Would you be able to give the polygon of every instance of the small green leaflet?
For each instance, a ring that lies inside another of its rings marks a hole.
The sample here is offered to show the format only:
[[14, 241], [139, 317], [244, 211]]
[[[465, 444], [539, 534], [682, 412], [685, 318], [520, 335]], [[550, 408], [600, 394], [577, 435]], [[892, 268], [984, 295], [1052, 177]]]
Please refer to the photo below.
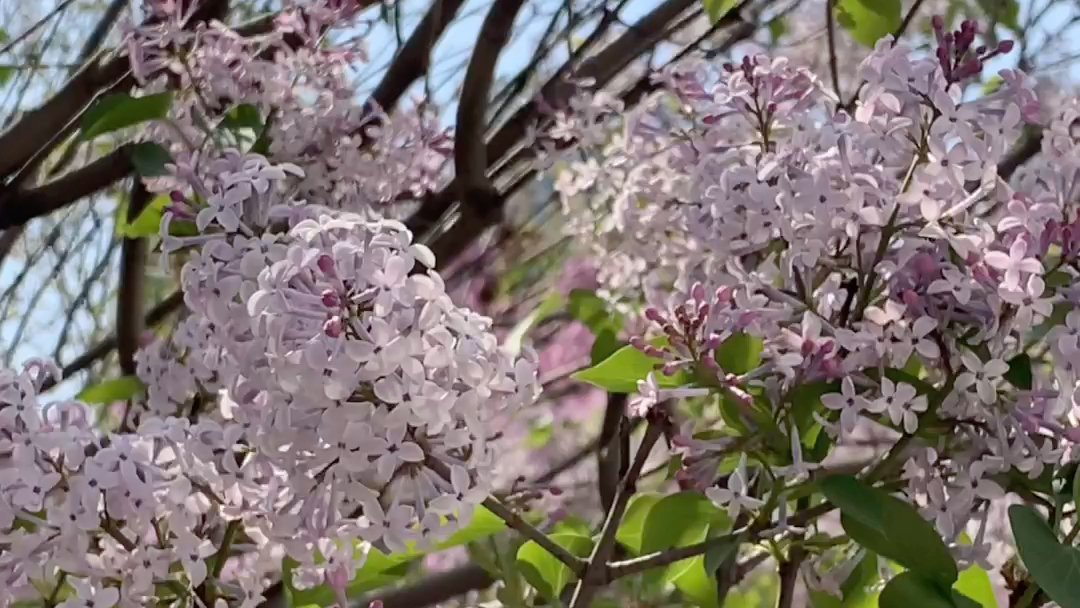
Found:
[[714, 24], [730, 11], [738, 2], [738, 0], [703, 0], [703, 6], [710, 19], [710, 22]]
[[716, 361], [724, 372], [738, 374], [744, 374], [760, 366], [761, 354], [764, 348], [763, 339], [739, 331], [727, 338], [717, 349], [715, 355]]
[[[528, 583], [535, 588], [540, 595], [550, 601], [555, 601], [566, 585], [575, 580], [575, 574], [565, 565], [534, 541], [528, 541], [519, 548], [516, 557], [516, 567]], [[548, 538], [574, 555], [584, 558], [588, 557], [593, 547], [593, 540], [582, 531], [566, 526], [557, 526]]]
[[109, 379], [84, 389], [76, 396], [76, 400], [89, 404], [101, 404], [127, 400], [142, 394], [145, 389], [144, 385], [136, 376], [125, 376], [117, 378]]
[[[654, 371], [654, 366], [662, 361], [648, 356], [632, 346], [626, 345], [600, 363], [574, 373], [571, 377], [594, 385], [610, 392], [632, 394], [637, 392], [637, 381], [645, 379], [649, 372]], [[655, 376], [660, 387], [669, 388], [685, 386], [690, 383], [690, 377], [681, 371], [669, 377], [657, 370]]]
[[569, 294], [566, 308], [569, 315], [588, 327], [595, 338], [594, 344], [590, 354], [592, 363], [596, 364], [607, 358], [625, 344], [615, 339], [619, 331], [623, 328], [624, 318], [622, 314], [609, 309], [608, 303], [593, 292], [582, 289], [574, 289]]
[[131, 146], [131, 157], [132, 163], [139, 175], [145, 178], [159, 177], [170, 174], [164, 165], [173, 161], [169, 152], [162, 146], [154, 142], [139, 142]]
[[896, 31], [901, 23], [901, 13], [902, 9], [900, 0], [838, 0], [835, 4], [836, 19], [840, 26], [847, 30], [856, 41], [868, 47], [873, 47], [879, 39]]
[[1061, 544], [1055, 533], [1037, 511], [1027, 505], [1014, 505], [1009, 508], [1009, 517], [1019, 556], [1034, 582], [1056, 603], [1063, 608], [1080, 608], [1080, 549]]
[[166, 118], [173, 99], [172, 91], [138, 97], [123, 93], [111, 94], [98, 99], [83, 115], [81, 123], [81, 132], [79, 136], [82, 140], [90, 140], [97, 136], [152, 120]]

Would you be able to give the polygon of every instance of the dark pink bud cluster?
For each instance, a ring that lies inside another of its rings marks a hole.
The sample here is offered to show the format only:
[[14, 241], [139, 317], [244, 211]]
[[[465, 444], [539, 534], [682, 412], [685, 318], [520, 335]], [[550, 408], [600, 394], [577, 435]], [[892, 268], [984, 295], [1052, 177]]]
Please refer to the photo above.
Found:
[[1010, 53], [1014, 44], [1012, 40], [1001, 41], [994, 50], [982, 45], [974, 46], [977, 30], [977, 23], [972, 20], [964, 20], [957, 31], [945, 32], [944, 18], [937, 14], [931, 20], [938, 46], [936, 56], [947, 82], [956, 83], [981, 73], [985, 62], [998, 55]]
[[667, 345], [661, 346], [650, 344], [641, 336], [633, 336], [629, 343], [645, 354], [666, 361], [656, 365], [666, 375], [674, 374], [680, 368], [700, 363], [707, 369], [722, 374], [714, 354], [722, 340], [721, 334], [711, 332], [707, 326], [712, 315], [728, 308], [731, 300], [731, 287], [722, 287], [709, 295], [703, 284], [699, 282], [692, 287], [689, 300], [675, 306], [670, 315], [663, 314], [655, 307], [648, 307], [644, 313], [646, 319], [658, 325], [667, 341]]

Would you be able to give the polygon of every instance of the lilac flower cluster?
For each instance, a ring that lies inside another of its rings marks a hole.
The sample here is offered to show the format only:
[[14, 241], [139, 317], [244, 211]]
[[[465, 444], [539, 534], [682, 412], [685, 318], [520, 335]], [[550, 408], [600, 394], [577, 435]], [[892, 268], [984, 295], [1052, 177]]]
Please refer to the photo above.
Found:
[[[293, 560], [292, 583], [299, 588], [325, 583], [340, 594], [369, 550], [400, 551], [408, 545], [427, 546], [458, 529], [493, 490], [502, 423], [539, 393], [535, 353], [513, 357], [498, 346], [490, 319], [454, 305], [434, 268], [434, 255], [399, 222], [378, 214], [402, 192], [436, 177], [441, 137], [417, 117], [380, 122], [377, 132], [363, 127], [375, 114], [349, 103], [341, 56], [318, 46], [321, 26], [349, 14], [349, 3], [335, 1], [285, 12], [271, 34], [247, 40], [218, 24], [187, 32], [178, 13], [131, 34], [133, 66], [150, 91], [177, 77], [182, 85], [168, 121], [150, 132], [174, 156], [167, 176], [147, 183], [172, 199], [159, 230], [163, 262], [177, 264], [187, 311], [171, 336], [148, 343], [135, 358], [147, 391], [116, 433], [95, 429], [88, 407], [79, 403], [39, 404], [37, 394], [47, 374], [60, 374], [53, 364], [32, 361], [22, 372], [0, 371], [0, 606], [26, 599], [67, 598], [63, 606], [128, 607], [180, 600], [189, 605], [258, 605], [267, 586], [279, 580], [284, 559]], [[267, 119], [268, 155], [238, 150], [228, 127], [213, 126], [212, 99], [254, 105]], [[283, 44], [285, 33], [305, 40], [298, 50]]]
[[[1002, 87], [971, 101], [962, 92], [988, 59], [1012, 50], [1007, 41], [990, 50], [978, 45], [976, 23], [965, 22], [953, 33], [934, 19], [938, 49], [928, 57], [886, 37], [858, 68], [864, 85], [854, 107], [845, 107], [815, 75], [783, 58], [748, 57], [735, 66], [686, 61], [657, 76], [661, 90], [637, 109], [627, 110], [607, 96], [583, 96], [576, 105], [590, 110], [562, 112], [555, 134], [582, 134], [556, 184], [573, 234], [597, 256], [604, 287], [653, 323], [653, 331], [632, 343], [657, 360], [656, 371], [640, 384], [634, 415], [664, 399], [721, 395], [705, 411], [727, 413], [690, 422], [680, 440], [687, 469], [679, 478], [734, 513], [758, 508], [801, 483], [816, 465], [802, 459], [820, 433], [842, 447], [865, 422], [888, 427], [904, 442], [873, 465], [900, 474], [905, 496], [932, 520], [964, 561], [981, 561], [988, 550], [984, 536], [989, 500], [1003, 495], [1002, 474], [1014, 469], [1035, 479], [1044, 469], [1076, 458], [1080, 404], [1076, 401], [1078, 312], [1065, 313], [1080, 303], [1075, 196], [1080, 154], [1075, 137], [1076, 105], [1068, 102], [1047, 119], [1027, 77], [1014, 70], [1001, 71]], [[1022, 135], [1026, 123], [1046, 126], [1040, 158], [1003, 179], [997, 170]], [[718, 363], [718, 347], [737, 335], [752, 337], [763, 348], [758, 364], [735, 375]], [[744, 461], [766, 445], [769, 425], [790, 440], [789, 462]], [[793, 413], [803, 394], [825, 390], [812, 417]], [[745, 454], [735, 473], [720, 478], [719, 465], [739, 453]], [[684, 372], [685, 386], [665, 389], [656, 379]], [[947, 430], [930, 441], [912, 440], [923, 427]], [[740, 430], [729, 418], [732, 403], [752, 428]], [[976, 543], [965, 547], [958, 539], [966, 529]]]

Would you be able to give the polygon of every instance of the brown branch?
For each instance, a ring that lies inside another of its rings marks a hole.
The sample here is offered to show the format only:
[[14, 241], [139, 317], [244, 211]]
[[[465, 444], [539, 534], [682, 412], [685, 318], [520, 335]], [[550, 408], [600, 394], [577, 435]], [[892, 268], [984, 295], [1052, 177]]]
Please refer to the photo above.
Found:
[[[604, 87], [621, 71], [668, 32], [668, 25], [694, 4], [694, 0], [667, 0], [642, 18], [610, 44], [582, 63], [575, 73], [578, 78], [592, 79], [596, 88]], [[484, 157], [488, 162], [500, 160], [522, 142], [529, 129], [541, 118], [543, 106], [562, 107], [578, 89], [559, 75], [549, 80], [541, 89], [536, 100], [523, 105], [498, 129], [486, 146]], [[480, 200], [472, 200], [463, 208], [484, 212], [464, 214], [451, 228], [435, 238], [430, 245], [440, 263], [446, 263], [478, 235], [498, 221], [506, 197], [493, 196], [490, 191], [475, 191], [470, 194]], [[462, 188], [457, 179], [452, 184], [428, 197], [407, 223], [415, 233], [424, 233], [436, 226], [447, 211], [451, 209]]]
[[609, 581], [607, 563], [615, 548], [617, 530], [628, 505], [630, 497], [635, 491], [636, 482], [652, 449], [663, 433], [662, 425], [650, 422], [632, 464], [619, 485], [613, 505], [608, 512], [598, 541], [588, 560], [588, 566], [575, 585], [568, 608], [586, 608], [597, 590]]
[[433, 574], [414, 584], [399, 588], [379, 592], [364, 596], [353, 605], [359, 608], [366, 608], [375, 601], [381, 601], [383, 608], [420, 608], [442, 604], [448, 600], [475, 590], [485, 589], [496, 581], [480, 566], [470, 564], [444, 572]]
[[132, 170], [131, 155], [131, 148], [125, 145], [104, 156], [97, 159], [48, 183], [25, 190], [13, 190], [0, 195], [0, 229], [6, 229], [23, 225], [32, 219], [49, 214], [81, 199], [111, 186], [129, 174]]
[[1008, 181], [1016, 170], [1036, 155], [1041, 149], [1043, 134], [1041, 128], [1036, 127], [1026, 131], [1015, 148], [1008, 153], [998, 166], [997, 173], [1002, 180]]
[[[122, 240], [121, 251], [119, 289], [117, 298], [116, 319], [117, 348], [120, 368], [124, 375], [134, 375], [136, 371], [134, 358], [139, 346], [139, 339], [143, 329], [143, 295], [144, 278], [147, 255], [147, 242], [145, 238], [126, 238]], [[128, 203], [127, 220], [129, 224], [135, 221], [151, 199], [151, 195], [139, 179], [134, 178]]]
[[843, 99], [839, 79], [838, 56], [837, 58], [835, 31], [835, 18], [833, 13], [835, 6], [835, 0], [827, 0], [825, 4], [826, 19], [827, 44], [829, 57], [828, 64], [834, 93], [839, 104]]
[[371, 101], [379, 108], [389, 113], [413, 83], [426, 72], [430, 65], [432, 50], [458, 12], [465, 0], [433, 0], [431, 8], [395, 57], [372, 94]]
[[487, 174], [488, 162], [484, 139], [486, 127], [486, 112], [496, 65], [503, 49], [509, 41], [514, 22], [525, 0], [495, 0], [481, 25], [476, 44], [465, 74], [456, 119], [454, 155], [457, 191], [463, 214], [462, 220], [471, 222], [474, 218], [491, 223], [491, 207], [500, 207], [498, 194]]
[[[62, 368], [62, 379], [67, 379], [84, 370], [110, 354], [118, 346], [118, 340], [116, 334], [112, 334], [94, 345], [73, 361]], [[144, 323], [147, 327], [156, 325], [178, 310], [184, 301], [182, 291], [177, 291], [158, 304], [145, 315]], [[57, 383], [50, 376], [43, 384], [42, 391], [52, 388]]]
[[599, 439], [600, 448], [597, 452], [597, 467], [598, 471], [597, 484], [603, 512], [608, 512], [613, 504], [620, 480], [625, 476], [629, 465], [629, 434], [623, 431], [629, 428], [625, 413], [627, 394], [609, 394]]

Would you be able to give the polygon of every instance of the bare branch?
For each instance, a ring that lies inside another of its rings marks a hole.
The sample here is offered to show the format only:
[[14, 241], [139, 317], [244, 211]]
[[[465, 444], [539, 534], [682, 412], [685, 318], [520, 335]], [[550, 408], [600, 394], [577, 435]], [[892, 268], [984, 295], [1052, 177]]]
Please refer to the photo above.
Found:
[[840, 102], [843, 98], [839, 81], [839, 73], [835, 34], [835, 19], [834, 14], [835, 0], [827, 0], [825, 4], [826, 19], [827, 42], [829, 58], [828, 62], [832, 85], [836, 99]]
[[17, 36], [4, 45], [0, 50], [0, 55], [7, 53], [47, 23], [73, 3], [73, 0], [63, 0], [49, 12]]
[[375, 601], [381, 601], [383, 608], [423, 608], [442, 604], [448, 600], [472, 591], [487, 588], [496, 581], [480, 566], [470, 564], [445, 572], [434, 574], [416, 583], [401, 588], [378, 592], [363, 597], [354, 605], [359, 608], [366, 608]]
[[[499, 56], [509, 40], [511, 31], [518, 13], [524, 4], [524, 0], [495, 0], [482, 25], [462, 84], [462, 93], [457, 112], [454, 156], [458, 195], [466, 212], [491, 199], [494, 188], [487, 175], [488, 163], [484, 141], [486, 122], [486, 111], [495, 69]], [[479, 215], [485, 215], [484, 210]]]
[[[140, 336], [143, 330], [143, 288], [148, 245], [145, 238], [124, 238], [121, 247], [120, 278], [116, 312], [116, 329], [119, 364], [123, 375], [132, 375], [136, 373], [135, 354], [138, 349]], [[127, 219], [129, 223], [135, 221], [151, 199], [151, 195], [139, 179], [133, 179], [127, 210]]]
[[663, 434], [661, 425], [650, 422], [635, 456], [633, 463], [620, 483], [612, 506], [608, 511], [599, 539], [588, 561], [588, 566], [575, 585], [568, 608], [586, 608], [599, 587], [607, 583], [607, 563], [615, 548], [617, 530], [628, 505], [630, 497], [635, 491], [636, 482], [655, 444]]
[[122, 146], [112, 152], [95, 160], [84, 166], [50, 182], [37, 187], [25, 190], [11, 190], [0, 195], [0, 230], [20, 226], [37, 217], [44, 216], [108, 187], [127, 176], [132, 171], [131, 156], [131, 147]]
[[431, 52], [433, 48], [457, 14], [465, 0], [433, 0], [431, 8], [395, 57], [372, 94], [371, 99], [378, 107], [389, 113], [412, 84], [429, 69]]
[[[84, 370], [107, 356], [117, 347], [118, 341], [117, 334], [113, 334], [94, 345], [62, 369], [62, 379], [67, 379]], [[156, 325], [180, 308], [184, 301], [182, 291], [177, 291], [149, 311], [144, 318], [144, 323], [147, 327]], [[56, 382], [50, 377], [44, 382], [41, 392], [43, 392], [55, 386]]]

